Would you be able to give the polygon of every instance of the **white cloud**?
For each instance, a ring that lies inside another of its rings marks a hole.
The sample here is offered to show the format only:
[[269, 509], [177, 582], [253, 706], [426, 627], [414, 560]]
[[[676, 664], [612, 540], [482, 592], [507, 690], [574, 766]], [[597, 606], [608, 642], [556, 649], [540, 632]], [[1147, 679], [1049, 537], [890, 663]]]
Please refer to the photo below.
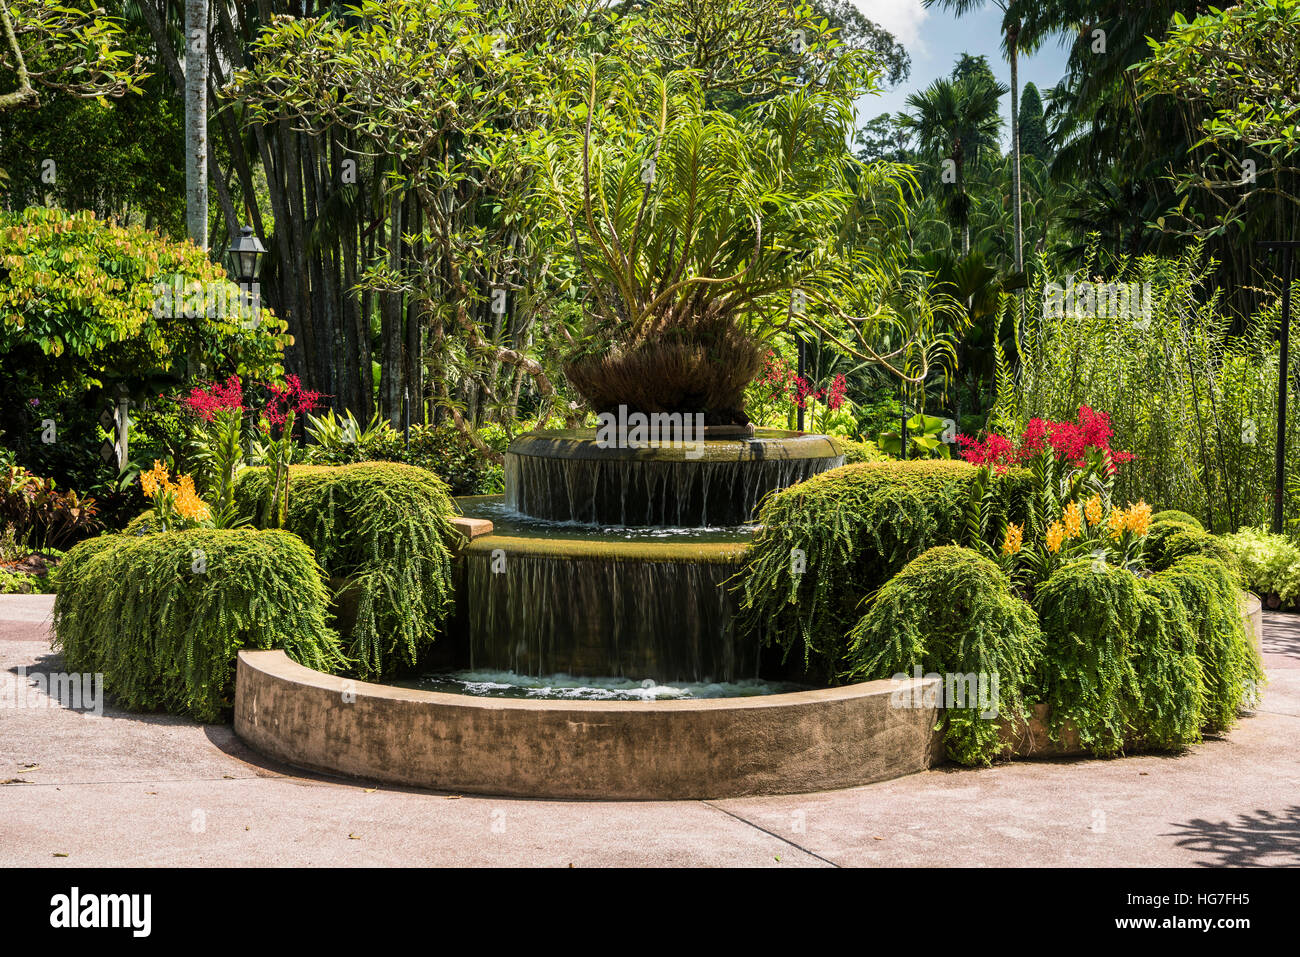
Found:
[[922, 34], [922, 25], [931, 13], [923, 7], [921, 0], [851, 0], [866, 17], [889, 31], [911, 52], [920, 52], [924, 50], [925, 45], [921, 38]]

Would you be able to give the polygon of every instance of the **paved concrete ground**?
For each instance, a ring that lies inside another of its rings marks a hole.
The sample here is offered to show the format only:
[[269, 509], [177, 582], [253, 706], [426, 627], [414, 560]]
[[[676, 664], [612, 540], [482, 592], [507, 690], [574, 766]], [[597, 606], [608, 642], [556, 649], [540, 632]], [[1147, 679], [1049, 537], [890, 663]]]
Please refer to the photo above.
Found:
[[[940, 769], [858, 789], [794, 796], [702, 802], [605, 803], [481, 798], [364, 785], [309, 775], [266, 761], [242, 746], [227, 726], [204, 726], [166, 715], [137, 715], [109, 709], [98, 719], [58, 708], [0, 709], [0, 865], [539, 865], [737, 865], [782, 866], [873, 865], [1134, 865], [1139, 866], [1294, 865], [1300, 863], [1300, 616], [1266, 614], [1264, 650], [1270, 681], [1261, 709], [1224, 739], [1210, 740], [1179, 757], [1014, 763], [984, 770]], [[16, 679], [16, 669], [59, 670], [49, 646], [48, 596], [0, 596], [0, 678]]]

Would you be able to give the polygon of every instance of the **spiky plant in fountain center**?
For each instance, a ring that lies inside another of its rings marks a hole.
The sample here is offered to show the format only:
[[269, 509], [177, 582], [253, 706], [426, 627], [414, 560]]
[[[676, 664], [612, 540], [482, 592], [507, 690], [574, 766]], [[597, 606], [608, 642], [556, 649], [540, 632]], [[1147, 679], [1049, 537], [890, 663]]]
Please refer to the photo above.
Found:
[[576, 283], [588, 309], [586, 326], [575, 339], [565, 367], [567, 378], [596, 412], [615, 412], [620, 405], [647, 413], [704, 413], [706, 424], [745, 424], [744, 390], [762, 371], [766, 337], [799, 316], [802, 292], [836, 255], [837, 241], [856, 201], [848, 143], [854, 96], [871, 83], [871, 69], [849, 51], [827, 60], [817, 78], [731, 113], [709, 107], [710, 94], [693, 71], [654, 73], [607, 58], [586, 62], [583, 88], [557, 107], [581, 120], [548, 135], [538, 152], [540, 170], [580, 268]]

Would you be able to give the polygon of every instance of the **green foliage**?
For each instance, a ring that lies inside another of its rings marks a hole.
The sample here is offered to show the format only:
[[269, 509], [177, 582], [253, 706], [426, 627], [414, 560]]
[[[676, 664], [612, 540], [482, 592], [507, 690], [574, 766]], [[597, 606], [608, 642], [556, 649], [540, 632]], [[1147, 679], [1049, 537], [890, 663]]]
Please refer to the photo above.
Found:
[[200, 529], [139, 536], [109, 535], [87, 540], [70, 550], [56, 570], [57, 595], [53, 610], [54, 644], [70, 670], [104, 674], [104, 689], [128, 708], [143, 710], [162, 708], [207, 722], [217, 720], [231, 700], [236, 656], [239, 649], [283, 649], [293, 660], [316, 670], [335, 671], [344, 665], [337, 638], [326, 622], [328, 598], [321, 568], [299, 537], [280, 531]]
[[234, 311], [186, 318], [184, 301], [163, 307], [178, 278], [197, 305], [194, 282], [215, 284], [226, 295], [226, 302], [237, 301], [238, 290], [202, 250], [192, 244], [172, 242], [145, 228], [104, 223], [88, 213], [65, 213], [54, 209], [30, 208], [21, 213], [0, 215], [0, 261], [5, 267], [0, 292], [0, 369], [36, 384], [26, 394], [58, 394], [63, 388], [74, 393], [115, 381], [146, 389], [197, 371], [199, 363], [233, 366], [243, 374], [278, 370], [286, 325], [264, 311], [252, 322]]
[[1011, 593], [1011, 583], [994, 562], [967, 548], [944, 546], [929, 549], [906, 565], [873, 596], [865, 613], [849, 634], [848, 677], [857, 680], [888, 678], [900, 673], [910, 677], [918, 667], [925, 673], [983, 676], [996, 701], [962, 702], [946, 701], [942, 717], [948, 755], [962, 764], [987, 764], [1003, 749], [998, 718], [1021, 718], [1026, 714], [1022, 692], [1042, 653], [1042, 636], [1032, 607]]
[[[184, 238], [184, 165], [174, 158], [184, 155], [184, 102], [174, 94], [169, 78], [166, 83], [149, 83], [142, 94], [126, 96], [110, 104], [82, 98], [56, 97], [46, 99], [38, 110], [17, 110], [0, 115], [0, 168], [8, 177], [4, 189], [5, 207], [12, 209], [50, 204], [66, 210], [93, 210], [97, 217], [146, 222], [174, 238]], [[135, 48], [153, 55], [153, 40], [143, 28], [132, 38]]]
[[[912, 559], [930, 547], [961, 541], [965, 535], [964, 508], [979, 470], [965, 462], [940, 460], [848, 464], [771, 495], [759, 510], [760, 529], [746, 555], [746, 567], [737, 586], [741, 598], [738, 628], [782, 648], [787, 656], [797, 649], [805, 663], [833, 679], [840, 673], [847, 649], [846, 634], [860, 616], [859, 604]], [[990, 507], [990, 515], [1003, 518], [1021, 497], [1026, 478], [1014, 469], [1001, 482]]]
[[[409, 444], [404, 442], [402, 434], [385, 422], [372, 421], [364, 428], [349, 426], [347, 417], [331, 422], [323, 417], [315, 419], [309, 430], [316, 441], [305, 448], [305, 460], [312, 464], [348, 464], [370, 461], [402, 462], [428, 470], [446, 483], [451, 495], [495, 494], [504, 491], [503, 469], [486, 458], [452, 424], [411, 426]], [[487, 427], [481, 431], [487, 444], [497, 452], [503, 452], [509, 440], [504, 431], [494, 427]]]
[[1019, 115], [1020, 125], [1020, 143], [1022, 155], [1034, 157], [1044, 163], [1050, 162], [1051, 154], [1048, 130], [1045, 120], [1042, 100], [1036, 85], [1032, 82], [1026, 83], [1021, 94]]
[[1172, 509], [1168, 509], [1156, 513], [1151, 516], [1152, 523], [1167, 522], [1175, 522], [1191, 526], [1191, 527], [1203, 529], [1203, 524], [1193, 516], [1185, 512]]
[[[1198, 15], [1189, 21], [1180, 10], [1174, 14], [1171, 27], [1164, 39], [1150, 39], [1151, 56], [1135, 76], [1145, 97], [1175, 97], [1188, 113], [1198, 118], [1199, 131], [1205, 135], [1196, 145], [1212, 144], [1217, 152], [1236, 158], [1244, 151], [1250, 153], [1250, 179], [1243, 177], [1243, 163], [1235, 158], [1212, 172], [1196, 161], [1177, 176], [1181, 191], [1206, 189], [1219, 206], [1211, 217], [1188, 215], [1188, 228], [1202, 232], [1224, 232], [1241, 221], [1252, 198], [1263, 204], [1267, 194], [1277, 194], [1294, 205], [1300, 202], [1289, 190], [1300, 145], [1300, 111], [1292, 87], [1287, 81], [1300, 57], [1300, 0], [1245, 0], [1222, 8], [1196, 5]], [[1183, 214], [1188, 202], [1185, 196], [1177, 212]], [[1241, 189], [1248, 182], [1256, 188]]]
[[1197, 654], [1196, 634], [1189, 620], [1186, 602], [1175, 584], [1159, 576], [1143, 581], [1139, 598], [1138, 638], [1131, 647], [1135, 697], [1124, 704], [1130, 715], [1130, 735], [1138, 746], [1156, 749], [1175, 750], [1200, 740], [1204, 698], [1203, 670]]
[[55, 590], [50, 575], [39, 575], [31, 572], [15, 571], [0, 566], [0, 595], [7, 594], [36, 594], [51, 593]]
[[1146, 541], [1145, 556], [1147, 562], [1154, 566], [1165, 567], [1168, 563], [1164, 561], [1165, 547], [1167, 540], [1173, 536], [1185, 532], [1194, 532], [1199, 530], [1198, 526], [1178, 520], [1169, 519], [1157, 521], [1153, 520], [1149, 529]]
[[[1267, 490], [1272, 488], [1273, 452], [1268, 423], [1275, 422], [1279, 356], [1274, 336], [1280, 313], [1276, 299], [1247, 320], [1234, 319], [1211, 286], [1213, 262], [1206, 262], [1197, 244], [1176, 258], [1142, 257], [1131, 262], [1124, 273], [1102, 280], [1136, 284], [1143, 305], [1127, 314], [1110, 302], [1104, 309], [1078, 291], [1071, 305], [1062, 293], [1071, 279], [1077, 291], [1096, 280], [1099, 269], [1092, 249], [1077, 272], [1053, 276], [1059, 294], [1049, 304], [1044, 276], [1026, 293], [1026, 313], [1015, 321], [1017, 351], [1023, 360], [1018, 376], [999, 379], [997, 418], [1021, 428], [1031, 417], [1056, 418], [1071, 415], [1083, 404], [1110, 412], [1115, 446], [1137, 454], [1119, 473], [1114, 488], [1116, 500], [1157, 502], [1192, 515], [1206, 516], [1210, 529], [1229, 530], [1261, 521], [1268, 510]], [[1300, 428], [1293, 422], [1287, 432], [1288, 457], [1294, 458], [1300, 445]], [[1242, 325], [1241, 334], [1234, 334], [1234, 322]]]
[[890, 457], [881, 451], [874, 441], [869, 440], [857, 441], [837, 436], [835, 440], [844, 457], [844, 465], [888, 461]]
[[1145, 580], [1110, 564], [1082, 561], [1061, 568], [1039, 591], [1036, 602], [1046, 647], [1032, 696], [1049, 704], [1052, 736], [1056, 737], [1067, 722], [1077, 730], [1083, 748], [1099, 755], [1115, 754], [1130, 746], [1172, 749], [1196, 742], [1203, 729], [1218, 731], [1232, 726], [1239, 708], [1256, 700], [1263, 672], [1244, 628], [1235, 573], [1213, 559], [1193, 554]]
[[1234, 534], [1223, 536], [1221, 540], [1233, 553], [1241, 569], [1243, 578], [1249, 588], [1262, 596], [1277, 595], [1283, 605], [1293, 606], [1300, 602], [1300, 548], [1286, 537], [1255, 528], [1244, 528]]
[[[828, 49], [826, 40], [807, 30], [809, 46], [786, 58], [783, 89], [740, 109], [724, 110], [712, 106], [706, 80], [698, 70], [656, 70], [608, 56], [579, 64], [577, 90], [567, 84], [554, 92], [554, 129], [538, 140], [535, 159], [543, 187], [584, 278], [590, 313], [565, 371], [569, 380], [598, 412], [624, 405], [644, 411], [701, 411], [727, 421], [740, 414], [745, 388], [761, 369], [763, 352], [758, 342], [790, 317], [792, 290], [823, 286], [842, 257], [829, 254], [855, 207], [857, 164], [848, 150], [853, 100], [872, 88], [877, 74], [869, 59], [849, 48]], [[803, 83], [790, 82], [795, 70], [809, 68]]]
[[1036, 696], [1050, 705], [1050, 732], [1056, 737], [1067, 720], [1074, 726], [1084, 749], [1099, 754], [1114, 754], [1122, 750], [1128, 735], [1128, 706], [1141, 698], [1133, 660], [1142, 613], [1140, 580], [1126, 570], [1103, 563], [1080, 561], [1061, 568], [1038, 589], [1036, 604], [1046, 645], [1042, 669], [1036, 678]]
[[1193, 527], [1184, 527], [1165, 535], [1160, 544], [1159, 551], [1148, 563], [1153, 570], [1165, 570], [1183, 557], [1197, 555], [1218, 561], [1235, 578], [1240, 578], [1240, 569], [1233, 549], [1219, 537]]
[[138, 81], [143, 78], [140, 57], [121, 47], [124, 34], [120, 20], [106, 16], [103, 7], [80, 8], [51, 0], [18, 0], [0, 5], [0, 19], [3, 23], [3, 40], [0, 44], [0, 69], [8, 79], [12, 75], [13, 90], [0, 93], [0, 111], [39, 106], [43, 92], [50, 91], [81, 97], [121, 96], [127, 90], [139, 92]]
[[1233, 725], [1240, 707], [1255, 705], [1265, 679], [1261, 663], [1245, 627], [1240, 601], [1240, 585], [1235, 572], [1213, 558], [1189, 554], [1152, 578], [1168, 583], [1186, 606], [1188, 620], [1195, 636], [1197, 656], [1200, 662], [1205, 692], [1200, 719], [1201, 725], [1213, 731], [1224, 731]]
[[40, 478], [17, 466], [0, 467], [0, 527], [8, 528], [17, 541], [28, 548], [41, 549], [65, 547], [71, 542], [92, 533], [100, 527], [95, 500], [70, 490], [60, 491], [53, 480]]
[[[951, 439], [945, 440], [945, 434], [955, 434], [955, 423], [945, 418], [917, 413], [907, 420], [908, 438], [907, 458], [919, 458], [934, 457], [947, 459], [952, 457]], [[879, 436], [879, 448], [890, 456], [898, 457], [902, 456], [902, 430], [896, 429], [892, 431], [882, 431]]]
[[[348, 652], [363, 678], [385, 674], [403, 665], [414, 665], [420, 653], [435, 640], [453, 602], [450, 543], [454, 535], [449, 519], [456, 511], [443, 482], [424, 470], [399, 463], [369, 462], [342, 466], [290, 466], [289, 474], [290, 495], [286, 528], [305, 540], [333, 579], [346, 579], [346, 589], [356, 594], [356, 621], [344, 623]], [[267, 469], [248, 469], [237, 479], [236, 500], [240, 514], [252, 514], [259, 528], [268, 522], [273, 477]]]

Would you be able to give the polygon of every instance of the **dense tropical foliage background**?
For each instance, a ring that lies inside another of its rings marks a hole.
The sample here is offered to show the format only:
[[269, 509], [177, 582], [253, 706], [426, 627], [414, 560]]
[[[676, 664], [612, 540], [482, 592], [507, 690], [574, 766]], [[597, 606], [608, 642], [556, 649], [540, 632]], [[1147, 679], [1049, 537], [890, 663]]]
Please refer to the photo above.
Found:
[[[1300, 0], [1248, 0], [1222, 10], [1183, 0], [935, 0], [936, 15], [997, 8], [1013, 83], [999, 84], [985, 56], [965, 55], [896, 114], [872, 112], [875, 94], [909, 76], [908, 50], [849, 0], [663, 0], [615, 3], [556, 0], [361, 0], [357, 3], [136, 0], [5, 0], [0, 7], [0, 442], [12, 500], [38, 478], [97, 501], [85, 522], [122, 523], [144, 507], [135, 477], [158, 459], [201, 476], [210, 448], [176, 397], [234, 375], [281, 384], [288, 375], [322, 404], [295, 425], [311, 461], [402, 460], [438, 471], [456, 492], [498, 490], [503, 447], [522, 429], [579, 422], [621, 400], [647, 408], [698, 409], [717, 422], [803, 427], [842, 436], [855, 457], [957, 456], [956, 436], [1019, 432], [1032, 418], [1069, 418], [1085, 405], [1111, 415], [1118, 447], [1133, 451], [1121, 492], [1193, 514], [1217, 533], [1267, 523], [1277, 494], [1273, 475], [1280, 371], [1282, 259], [1257, 243], [1298, 238]], [[244, 226], [264, 245], [257, 310], [233, 318], [219, 307], [179, 308], [191, 289], [226, 283], [225, 250]], [[1049, 90], [1018, 82], [1018, 55], [1061, 44], [1061, 81]], [[130, 454], [124, 463], [97, 454], [115, 434], [100, 412], [119, 400], [131, 408]], [[1285, 425], [1285, 519], [1300, 520], [1299, 435]], [[1059, 289], [1079, 291], [1060, 310], [1045, 307]], [[1098, 307], [1118, 287], [1128, 307]]]

